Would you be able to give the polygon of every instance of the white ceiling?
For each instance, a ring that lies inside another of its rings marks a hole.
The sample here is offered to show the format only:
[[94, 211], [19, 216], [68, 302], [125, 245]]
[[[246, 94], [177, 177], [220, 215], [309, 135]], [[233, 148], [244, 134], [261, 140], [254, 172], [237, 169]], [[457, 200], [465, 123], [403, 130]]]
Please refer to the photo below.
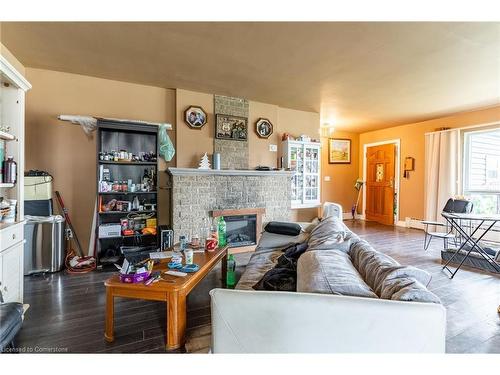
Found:
[[320, 112], [322, 121], [330, 123], [340, 130], [364, 131], [433, 118], [461, 111], [500, 104], [500, 23], [206, 23], [15, 23], [1, 22], [2, 43], [26, 66], [88, 75], [169, 88], [179, 88], [235, 96], [297, 109]]

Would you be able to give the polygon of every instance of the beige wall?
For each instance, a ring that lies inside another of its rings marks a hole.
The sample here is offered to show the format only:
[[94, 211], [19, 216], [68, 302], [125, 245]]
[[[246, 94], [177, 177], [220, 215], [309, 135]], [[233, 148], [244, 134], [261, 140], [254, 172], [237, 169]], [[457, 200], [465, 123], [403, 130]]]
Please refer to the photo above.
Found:
[[16, 70], [24, 76], [25, 76], [26, 72], [24, 65], [19, 62], [15, 57], [4, 45], [0, 43], [0, 55], [2, 55]]
[[363, 145], [386, 140], [397, 139], [401, 139], [401, 160], [403, 161], [405, 157], [411, 157], [415, 158], [415, 171], [410, 173], [410, 177], [407, 179], [402, 178], [403, 172], [403, 165], [401, 165], [400, 196], [400, 220], [404, 220], [407, 217], [422, 219], [424, 211], [424, 187], [425, 143], [424, 133], [433, 131], [438, 128], [445, 127], [453, 128], [471, 126], [500, 121], [500, 106], [491, 108], [461, 113], [450, 116], [422, 122], [409, 124], [360, 134], [359, 139], [359, 175], [362, 176], [363, 160]]
[[[249, 168], [254, 168], [259, 165], [277, 167], [281, 149], [281, 135], [286, 132], [294, 136], [305, 134], [319, 139], [319, 114], [315, 113], [283, 108], [271, 104], [249, 101]], [[177, 89], [176, 102], [176, 110], [177, 124], [176, 131], [177, 137], [176, 142], [178, 146], [177, 155], [177, 167], [197, 167], [203, 153], [212, 154], [215, 129], [215, 119], [213, 111], [213, 94], [202, 93], [180, 89]], [[201, 129], [191, 129], [184, 121], [184, 111], [191, 105], [198, 105], [204, 109], [208, 117], [207, 124]], [[255, 123], [260, 117], [269, 119], [274, 127], [274, 133], [267, 139], [259, 138], [255, 131]], [[317, 217], [318, 209], [301, 209], [293, 211], [293, 220], [307, 221]], [[278, 146], [278, 152], [269, 151], [269, 147], [272, 143]], [[354, 169], [356, 164], [351, 166]]]
[[[60, 191], [69, 210], [74, 225], [85, 252], [88, 246], [92, 218], [96, 196], [96, 146], [94, 138], [88, 139], [79, 126], [57, 120], [58, 114], [76, 114], [135, 119], [158, 122], [174, 122], [175, 106], [175, 91], [171, 90], [52, 71], [26, 68], [27, 78], [34, 87], [27, 93], [26, 110], [26, 169], [36, 169], [45, 170], [54, 176], [54, 189]], [[167, 194], [163, 193], [160, 198], [160, 206], [164, 206]], [[160, 221], [163, 221], [167, 212], [161, 213]], [[159, 168], [164, 170], [167, 164], [161, 163]], [[158, 185], [162, 186], [161, 178]]]

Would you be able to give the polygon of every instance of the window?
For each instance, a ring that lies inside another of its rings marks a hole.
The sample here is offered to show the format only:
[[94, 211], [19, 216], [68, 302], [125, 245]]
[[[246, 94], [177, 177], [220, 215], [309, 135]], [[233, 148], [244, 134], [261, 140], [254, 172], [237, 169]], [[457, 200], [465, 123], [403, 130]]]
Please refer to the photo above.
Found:
[[500, 214], [500, 128], [490, 130], [466, 132], [464, 136], [464, 169], [463, 174], [464, 188], [464, 195], [471, 199], [474, 204], [474, 212], [484, 214]]

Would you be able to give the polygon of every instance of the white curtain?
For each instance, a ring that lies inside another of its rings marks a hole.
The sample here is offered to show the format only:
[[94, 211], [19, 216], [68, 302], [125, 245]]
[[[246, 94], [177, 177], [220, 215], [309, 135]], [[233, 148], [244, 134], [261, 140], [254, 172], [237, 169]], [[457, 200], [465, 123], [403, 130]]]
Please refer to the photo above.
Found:
[[425, 210], [425, 220], [442, 221], [441, 212], [448, 199], [460, 194], [459, 180], [460, 172], [460, 130], [454, 130], [431, 133], [425, 135], [425, 184], [424, 188]]

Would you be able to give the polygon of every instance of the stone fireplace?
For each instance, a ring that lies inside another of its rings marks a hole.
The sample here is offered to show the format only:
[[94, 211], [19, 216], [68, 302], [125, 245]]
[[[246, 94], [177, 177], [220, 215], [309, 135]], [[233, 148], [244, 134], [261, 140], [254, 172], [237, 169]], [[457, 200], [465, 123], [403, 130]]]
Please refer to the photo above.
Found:
[[[293, 172], [283, 171], [227, 170], [203, 170], [187, 168], [169, 168], [167, 171], [170, 177], [171, 195], [171, 222], [176, 242], [180, 235], [192, 236], [197, 235], [203, 236], [208, 231], [207, 224], [215, 216], [236, 216], [255, 215], [256, 240], [258, 240], [263, 224], [269, 221], [276, 220], [287, 221], [291, 220], [291, 185], [290, 180]], [[229, 225], [235, 227], [243, 223], [236, 220]]]

